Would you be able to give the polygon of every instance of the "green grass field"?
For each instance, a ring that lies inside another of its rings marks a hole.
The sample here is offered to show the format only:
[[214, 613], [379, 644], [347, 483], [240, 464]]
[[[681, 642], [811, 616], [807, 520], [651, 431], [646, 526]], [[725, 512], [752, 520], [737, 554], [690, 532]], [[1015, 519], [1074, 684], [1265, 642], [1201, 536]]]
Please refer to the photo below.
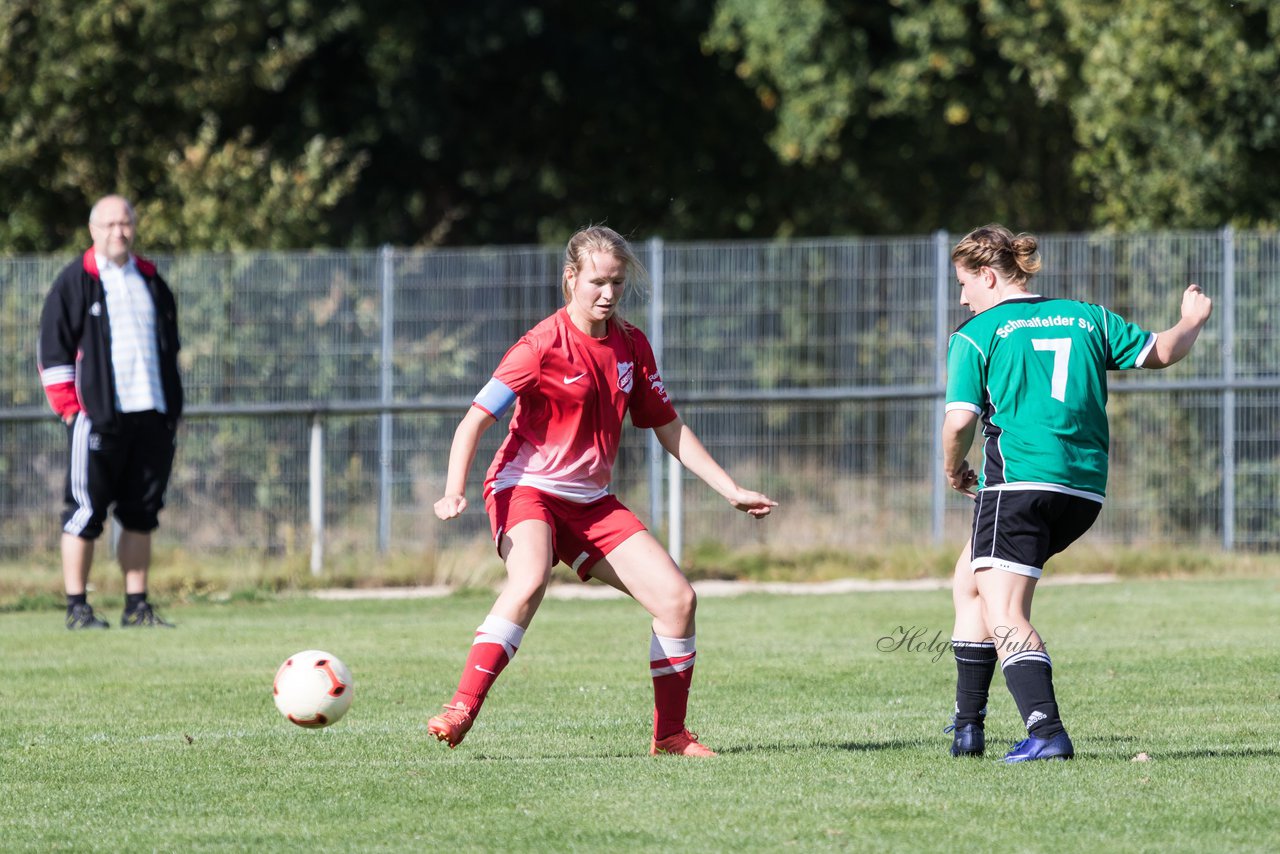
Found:
[[[0, 613], [5, 670], [0, 685], [0, 850], [487, 851], [747, 851], [772, 850], [962, 851], [1135, 851], [1274, 850], [1280, 835], [1280, 650], [1275, 629], [1277, 580], [1128, 581], [1103, 586], [1043, 588], [1035, 617], [1054, 657], [1059, 699], [1078, 752], [1076, 761], [1012, 766], [946, 755], [955, 664], [930, 649], [881, 651], [877, 641], [914, 627], [923, 643], [950, 635], [950, 601], [947, 592], [704, 599], [699, 612], [699, 657], [690, 724], [721, 757], [703, 761], [648, 757], [647, 617], [626, 601], [547, 602], [465, 744], [453, 752], [425, 736], [425, 720], [450, 695], [471, 634], [491, 600], [474, 593], [440, 600], [324, 602], [306, 599], [170, 606], [177, 631], [66, 632], [59, 611]], [[356, 701], [345, 719], [323, 732], [294, 728], [276, 713], [269, 690], [276, 666], [291, 652], [316, 647], [338, 654], [356, 673]], [[987, 731], [993, 757], [1022, 735], [1015, 708], [997, 675]]]

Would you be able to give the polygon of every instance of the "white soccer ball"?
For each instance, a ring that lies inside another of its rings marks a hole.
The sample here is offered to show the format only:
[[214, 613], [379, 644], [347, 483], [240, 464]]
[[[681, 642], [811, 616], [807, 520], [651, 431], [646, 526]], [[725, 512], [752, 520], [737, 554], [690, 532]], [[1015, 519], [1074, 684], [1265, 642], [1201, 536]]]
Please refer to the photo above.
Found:
[[350, 671], [343, 662], [331, 654], [320, 650], [306, 650], [290, 656], [279, 668], [274, 679], [273, 694], [276, 707], [292, 724], [307, 728], [321, 728], [337, 722], [350, 707], [353, 697], [354, 681]]

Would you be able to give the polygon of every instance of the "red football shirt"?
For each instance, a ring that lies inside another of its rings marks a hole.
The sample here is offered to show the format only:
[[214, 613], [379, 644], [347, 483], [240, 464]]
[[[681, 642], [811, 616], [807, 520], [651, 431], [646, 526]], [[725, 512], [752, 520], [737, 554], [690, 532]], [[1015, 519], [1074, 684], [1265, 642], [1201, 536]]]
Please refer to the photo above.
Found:
[[606, 496], [619, 444], [624, 416], [629, 411], [634, 427], [651, 428], [666, 425], [677, 417], [658, 371], [650, 344], [638, 328], [609, 322], [607, 335], [597, 340], [576, 328], [563, 308], [531, 329], [506, 353], [490, 381], [472, 403], [499, 419], [515, 401], [515, 409], [508, 433], [486, 475], [484, 494], [523, 484], [572, 501], [586, 503]]

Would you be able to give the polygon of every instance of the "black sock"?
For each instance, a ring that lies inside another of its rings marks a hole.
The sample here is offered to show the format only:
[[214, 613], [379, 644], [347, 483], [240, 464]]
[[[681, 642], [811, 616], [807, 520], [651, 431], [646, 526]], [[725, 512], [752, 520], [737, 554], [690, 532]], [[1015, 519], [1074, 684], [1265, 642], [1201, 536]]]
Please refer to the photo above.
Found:
[[70, 612], [74, 606], [87, 604], [87, 593], [81, 593], [77, 594], [66, 594], [67, 604], [67, 611]]
[[981, 725], [985, 718], [990, 686], [997, 662], [997, 656], [994, 642], [963, 641], [952, 639], [952, 646], [957, 668], [955, 727], [976, 723]]
[[134, 611], [142, 604], [146, 602], [147, 598], [147, 592], [140, 593], [126, 593], [126, 597], [124, 610], [126, 614]]
[[1025, 650], [1010, 655], [1001, 666], [1004, 677], [1030, 735], [1039, 738], [1051, 738], [1066, 730], [1061, 721], [1052, 682], [1052, 666], [1047, 652], [1040, 650]]

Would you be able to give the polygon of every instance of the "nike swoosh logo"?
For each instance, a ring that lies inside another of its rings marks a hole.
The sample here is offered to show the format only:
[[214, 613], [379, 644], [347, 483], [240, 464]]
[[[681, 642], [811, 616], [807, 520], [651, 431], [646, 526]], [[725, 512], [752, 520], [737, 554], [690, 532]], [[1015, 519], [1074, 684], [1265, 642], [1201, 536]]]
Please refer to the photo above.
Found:
[[573, 377], [567, 377], [563, 378], [564, 384], [570, 384], [575, 382], [581, 379], [586, 376], [586, 372]]
[[489, 670], [482, 667], [478, 665], [475, 665], [474, 668], [479, 671], [488, 674], [497, 676], [497, 674], [495, 671]]

